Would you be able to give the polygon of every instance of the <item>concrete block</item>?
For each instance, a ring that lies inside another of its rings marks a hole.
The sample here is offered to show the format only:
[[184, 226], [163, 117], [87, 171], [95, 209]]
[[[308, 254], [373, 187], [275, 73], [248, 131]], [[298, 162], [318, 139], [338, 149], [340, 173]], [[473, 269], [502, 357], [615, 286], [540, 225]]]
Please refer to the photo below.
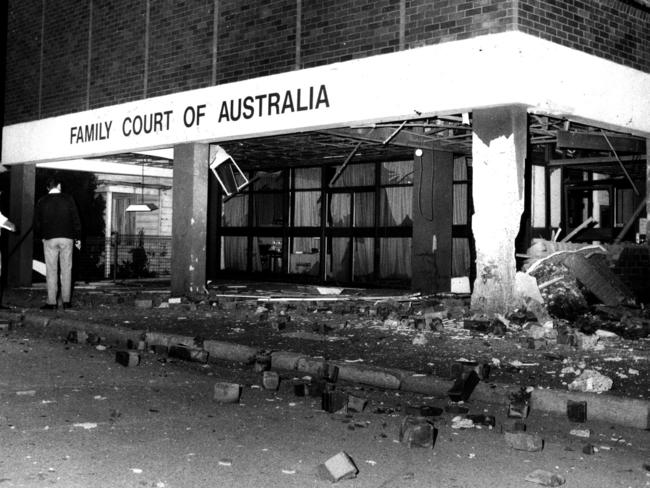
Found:
[[191, 361], [203, 363], [207, 363], [209, 355], [207, 351], [201, 349], [188, 347], [183, 345], [173, 345], [169, 347], [168, 353], [169, 357], [176, 358], [188, 361]]
[[531, 407], [538, 411], [552, 412], [561, 415], [567, 415], [567, 400], [588, 402], [589, 408], [589, 419], [610, 422], [617, 425], [639, 428], [644, 430], [650, 428], [650, 402], [645, 400], [614, 396], [612, 395], [540, 389], [535, 389], [531, 394]]
[[139, 365], [140, 361], [140, 355], [135, 351], [116, 351], [116, 362], [126, 367], [133, 367]]
[[296, 369], [301, 372], [315, 377], [323, 377], [323, 373], [325, 365], [325, 361], [320, 359], [315, 359], [308, 357], [302, 356], [298, 361], [296, 365]]
[[386, 389], [399, 389], [401, 382], [401, 375], [388, 370], [356, 364], [339, 363], [337, 365], [339, 369], [338, 380], [364, 384]]
[[540, 435], [521, 432], [506, 432], [504, 433], [506, 445], [511, 448], [518, 450], [521, 450], [531, 452], [541, 451], [544, 446], [544, 442]]
[[480, 381], [476, 372], [474, 370], [467, 372], [460, 375], [455, 381], [448, 393], [448, 395], [453, 402], [467, 401], [471, 395], [475, 387]]
[[510, 418], [519, 418], [524, 419], [528, 417], [529, 411], [529, 403], [514, 402], [509, 404], [507, 416]]
[[425, 375], [404, 375], [401, 380], [400, 385], [400, 390], [432, 396], [445, 396], [453, 384], [453, 381], [445, 380], [433, 376]]
[[264, 388], [268, 390], [278, 390], [280, 382], [280, 377], [278, 373], [273, 371], [264, 371], [262, 377], [262, 383]]
[[300, 397], [304, 397], [308, 395], [310, 390], [309, 387], [309, 383], [306, 381], [302, 380], [298, 380], [293, 382], [294, 395]]
[[214, 386], [214, 390], [213, 399], [218, 402], [223, 403], [238, 403], [240, 399], [241, 393], [241, 386], [235, 383], [217, 382]]
[[587, 418], [587, 401], [579, 401], [567, 400], [567, 416], [570, 421], [575, 422], [582, 423], [586, 422]]
[[153, 308], [153, 300], [151, 299], [137, 299], [133, 302], [136, 308], [145, 309], [149, 309]]
[[346, 479], [355, 478], [359, 471], [354, 462], [346, 452], [340, 452], [339, 453], [318, 466], [318, 472], [320, 477], [333, 483]]
[[0, 320], [0, 331], [7, 332], [11, 329], [11, 324], [9, 321], [5, 320]]
[[214, 359], [244, 363], [249, 364], [254, 361], [258, 350], [252, 347], [227, 342], [212, 340], [205, 340], [203, 343], [203, 349], [209, 353], [210, 358]]
[[297, 353], [289, 352], [284, 352], [281, 351], [277, 352], [271, 352], [271, 365], [272, 369], [287, 370], [296, 370], [298, 362], [302, 355]]
[[348, 396], [344, 393], [339, 391], [326, 391], [322, 393], [321, 409], [329, 413], [345, 412], [347, 405], [348, 400]]
[[399, 440], [401, 443], [405, 444], [410, 448], [415, 447], [432, 448], [434, 447], [437, 434], [437, 430], [432, 423], [425, 418], [419, 417], [405, 416], [400, 427]]
[[368, 399], [352, 395], [348, 395], [347, 410], [349, 412], [354, 412], [359, 413], [363, 412], [366, 407], [368, 403]]

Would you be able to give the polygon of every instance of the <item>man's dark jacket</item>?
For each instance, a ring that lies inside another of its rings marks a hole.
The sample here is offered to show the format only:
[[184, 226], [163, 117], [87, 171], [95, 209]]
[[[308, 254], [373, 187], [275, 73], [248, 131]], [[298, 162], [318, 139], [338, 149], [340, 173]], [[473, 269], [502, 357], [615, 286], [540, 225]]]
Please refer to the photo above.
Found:
[[76, 205], [73, 199], [70, 195], [63, 193], [49, 193], [39, 199], [35, 207], [34, 224], [34, 231], [36, 238], [42, 239], [63, 238], [69, 238], [75, 240], [81, 239], [81, 225], [79, 216]]

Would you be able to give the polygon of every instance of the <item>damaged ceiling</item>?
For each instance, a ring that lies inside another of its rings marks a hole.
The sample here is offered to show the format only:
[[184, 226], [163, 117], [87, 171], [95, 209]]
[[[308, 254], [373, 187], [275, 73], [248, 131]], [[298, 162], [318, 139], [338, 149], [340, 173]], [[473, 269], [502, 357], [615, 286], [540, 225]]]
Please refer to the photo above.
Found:
[[[384, 123], [229, 141], [220, 144], [244, 170], [254, 170], [280, 166], [285, 167], [305, 166], [325, 164], [339, 165], [345, 162], [368, 162], [412, 159], [414, 149], [429, 147], [471, 156], [472, 144], [472, 130], [470, 117], [459, 115]], [[643, 138], [617, 133], [561, 119], [531, 114], [529, 118], [529, 136], [532, 150], [550, 148], [549, 167], [569, 167], [581, 170], [603, 173], [615, 178], [645, 179], [646, 171], [646, 146]], [[127, 153], [109, 157], [118, 162], [171, 168], [173, 161], [163, 157]]]

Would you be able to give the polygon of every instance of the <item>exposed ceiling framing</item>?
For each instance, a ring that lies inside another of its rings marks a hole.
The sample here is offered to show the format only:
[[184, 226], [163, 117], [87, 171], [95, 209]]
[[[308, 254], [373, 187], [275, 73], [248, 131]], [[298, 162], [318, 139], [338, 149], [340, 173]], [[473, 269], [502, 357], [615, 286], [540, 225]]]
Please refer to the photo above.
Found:
[[[282, 166], [287, 167], [365, 162], [406, 160], [413, 158], [413, 151], [419, 148], [431, 148], [453, 152], [459, 154], [471, 155], [472, 141], [471, 117], [459, 115], [373, 124], [276, 136], [244, 139], [220, 144], [244, 170], [251, 170]], [[646, 141], [638, 137], [608, 131], [567, 120], [534, 114], [529, 115], [529, 139], [532, 146], [547, 145], [552, 149], [550, 166], [601, 172], [613, 177], [622, 177], [626, 171], [634, 178], [645, 178]], [[114, 161], [155, 167], [171, 168], [173, 161], [158, 154], [127, 153], [109, 157]]]

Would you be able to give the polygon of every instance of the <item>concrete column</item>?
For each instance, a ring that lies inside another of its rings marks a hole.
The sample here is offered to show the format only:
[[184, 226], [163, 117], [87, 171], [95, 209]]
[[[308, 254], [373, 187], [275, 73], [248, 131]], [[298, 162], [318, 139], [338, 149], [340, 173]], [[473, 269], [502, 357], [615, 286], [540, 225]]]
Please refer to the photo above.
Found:
[[412, 270], [412, 290], [429, 293], [450, 291], [451, 282], [453, 203], [453, 154], [449, 152], [437, 151], [427, 149], [422, 151], [422, 155], [414, 157], [413, 202]]
[[515, 308], [514, 287], [516, 270], [515, 253], [515, 240], [518, 233], [525, 200], [525, 160], [527, 144], [527, 114], [525, 106], [506, 106], [488, 109], [474, 110], [473, 115], [473, 201], [475, 212], [472, 219], [472, 226], [476, 247], [476, 278], [470, 305], [474, 311], [486, 313], [505, 313]]
[[174, 147], [172, 225], [171, 293], [174, 297], [190, 293], [201, 292], [206, 282], [207, 202], [208, 204], [209, 144], [182, 144]]
[[32, 280], [33, 243], [34, 237], [32, 228], [33, 224], [35, 189], [35, 180], [36, 166], [32, 164], [11, 165], [10, 172], [10, 207], [8, 217], [17, 227], [17, 233], [8, 232], [7, 281], [7, 286], [31, 286]]

